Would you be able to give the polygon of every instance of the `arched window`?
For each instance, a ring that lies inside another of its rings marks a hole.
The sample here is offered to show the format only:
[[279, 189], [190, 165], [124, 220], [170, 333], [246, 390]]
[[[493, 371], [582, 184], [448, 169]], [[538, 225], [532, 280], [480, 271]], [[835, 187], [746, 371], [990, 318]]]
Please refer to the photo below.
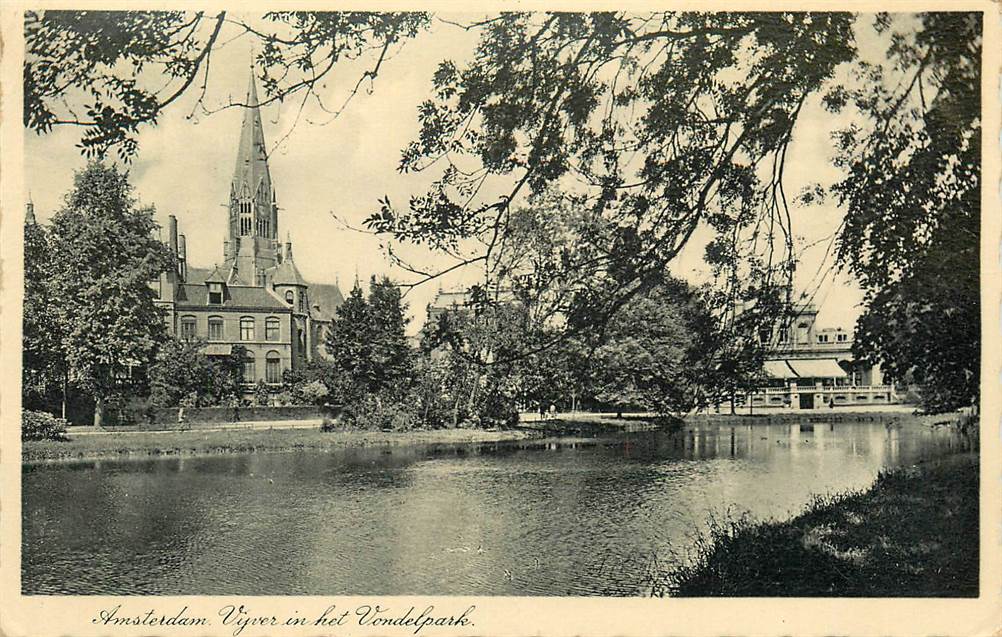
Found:
[[253, 317], [242, 317], [240, 320], [240, 341], [251, 341], [255, 340], [255, 326]]
[[224, 338], [224, 326], [223, 319], [217, 316], [213, 316], [208, 318], [208, 341], [222, 341]]
[[306, 294], [301, 291], [299, 297], [299, 312], [306, 312]]
[[185, 316], [181, 318], [180, 331], [180, 338], [183, 340], [193, 340], [197, 334], [197, 325], [195, 316]]
[[281, 357], [279, 353], [275, 351], [269, 351], [266, 356], [266, 382], [271, 383], [280, 383], [282, 380], [282, 368]]
[[243, 366], [243, 382], [248, 383], [254, 382], [256, 378], [256, 369], [254, 353], [247, 351]]
[[265, 322], [265, 338], [269, 341], [279, 341], [280, 325], [280, 320], [276, 317], [268, 317]]
[[285, 299], [286, 301], [290, 306], [294, 304], [294, 294], [292, 290], [287, 290], [285, 294]]

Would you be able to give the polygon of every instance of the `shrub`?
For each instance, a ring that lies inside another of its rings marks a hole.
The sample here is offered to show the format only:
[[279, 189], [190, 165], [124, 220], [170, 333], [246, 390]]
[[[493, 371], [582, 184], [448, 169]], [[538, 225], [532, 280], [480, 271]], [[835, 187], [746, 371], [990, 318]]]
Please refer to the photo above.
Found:
[[56, 440], [63, 441], [67, 440], [66, 433], [67, 422], [63, 420], [45, 412], [22, 410], [22, 429], [21, 433], [23, 441], [40, 440]]
[[305, 403], [317, 405], [323, 403], [330, 393], [327, 387], [318, 380], [316, 380], [305, 384], [299, 389], [299, 393]]
[[369, 430], [385, 430], [404, 431], [416, 427], [420, 422], [420, 418], [412, 404], [370, 396], [366, 396], [345, 406], [342, 416], [343, 422], [352, 427]]
[[259, 380], [254, 387], [253, 400], [253, 405], [258, 406], [267, 406], [269, 403], [271, 390], [267, 383], [263, 380]]

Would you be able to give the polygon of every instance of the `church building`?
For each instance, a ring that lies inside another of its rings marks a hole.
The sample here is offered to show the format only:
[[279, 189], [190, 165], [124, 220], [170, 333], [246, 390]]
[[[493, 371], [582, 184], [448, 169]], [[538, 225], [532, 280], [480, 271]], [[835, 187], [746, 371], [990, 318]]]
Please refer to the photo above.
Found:
[[345, 300], [336, 284], [307, 283], [295, 264], [291, 241], [280, 242], [277, 196], [271, 179], [257, 92], [252, 72], [250, 79], [228, 203], [227, 236], [223, 243], [223, 262], [210, 269], [188, 267], [185, 236], [179, 233], [175, 216], [168, 217], [167, 244], [177, 261], [177, 270], [164, 273], [157, 282], [158, 304], [165, 309], [169, 331], [178, 338], [206, 340], [208, 355], [229, 355], [237, 344], [245, 348], [244, 383], [280, 384], [284, 370], [296, 368], [325, 353], [324, 342], [338, 307]]

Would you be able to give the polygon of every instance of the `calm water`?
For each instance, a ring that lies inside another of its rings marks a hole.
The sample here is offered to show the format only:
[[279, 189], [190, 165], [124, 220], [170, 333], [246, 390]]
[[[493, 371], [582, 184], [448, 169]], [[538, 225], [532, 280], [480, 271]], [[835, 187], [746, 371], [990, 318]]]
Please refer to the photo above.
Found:
[[610, 437], [457, 447], [370, 448], [325, 453], [309, 452], [32, 466], [23, 468], [22, 588], [25, 594], [314, 594], [645, 595], [646, 573], [654, 558], [666, 563], [686, 548], [709, 516], [747, 511], [758, 517], [785, 517], [800, 510], [813, 494], [866, 487], [882, 467], [906, 464], [968, 449], [962, 439], [945, 430], [865, 424], [816, 425], [809, 431], [795, 425], [712, 427], [675, 433], [637, 433]]

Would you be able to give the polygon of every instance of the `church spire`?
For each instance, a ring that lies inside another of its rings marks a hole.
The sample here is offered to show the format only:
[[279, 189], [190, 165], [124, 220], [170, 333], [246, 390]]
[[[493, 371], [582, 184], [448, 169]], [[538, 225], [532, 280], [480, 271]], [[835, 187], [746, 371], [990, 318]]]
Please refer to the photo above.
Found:
[[236, 164], [232, 186], [234, 194], [238, 197], [246, 196], [257, 199], [264, 203], [270, 203], [272, 199], [270, 176], [267, 159], [267, 153], [254, 74], [252, 66], [250, 73], [238, 149]]

